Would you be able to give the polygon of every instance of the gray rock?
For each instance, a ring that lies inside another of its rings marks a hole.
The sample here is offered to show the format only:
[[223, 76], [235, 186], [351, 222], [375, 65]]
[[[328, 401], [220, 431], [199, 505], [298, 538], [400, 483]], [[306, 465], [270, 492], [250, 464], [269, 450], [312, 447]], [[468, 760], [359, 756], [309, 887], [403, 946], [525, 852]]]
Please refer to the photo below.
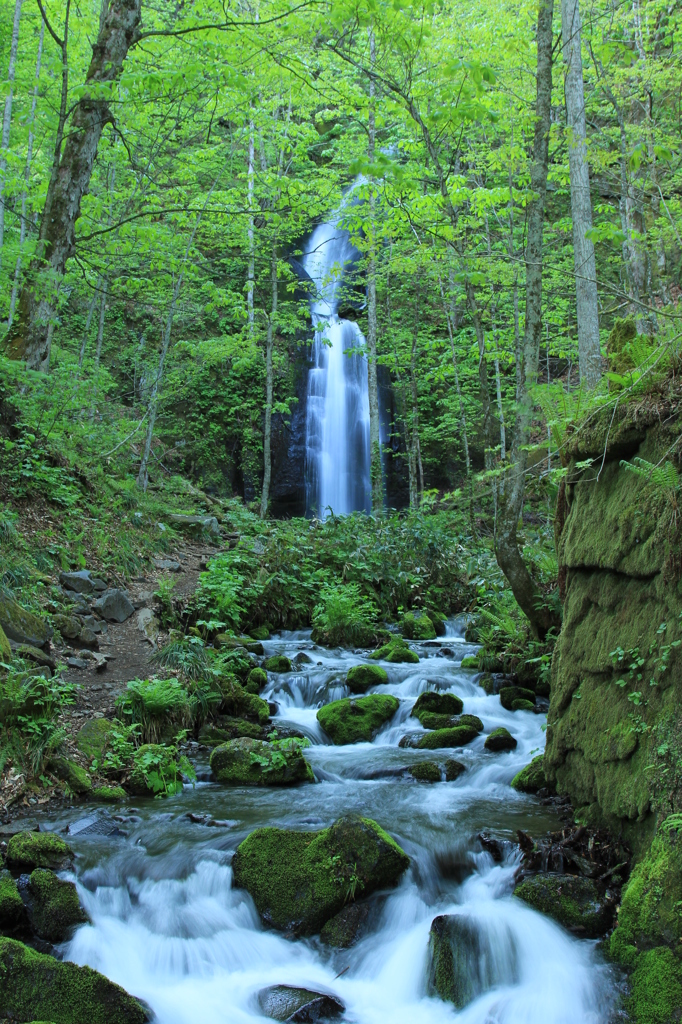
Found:
[[510, 951], [507, 957], [494, 956], [489, 937], [481, 924], [462, 915], [440, 915], [432, 921], [429, 939], [429, 962], [428, 979], [429, 993], [454, 1004], [460, 1010], [477, 997], [495, 986], [516, 983], [518, 971], [514, 947], [510, 942]]
[[137, 613], [136, 618], [136, 623], [137, 627], [145, 636], [150, 643], [154, 644], [154, 639], [159, 631], [159, 624], [151, 609], [145, 607], [140, 609]]
[[172, 514], [167, 518], [177, 527], [195, 536], [200, 536], [203, 534], [207, 534], [216, 539], [220, 539], [220, 529], [216, 516], [208, 516]]
[[75, 572], [61, 572], [59, 578], [60, 582], [65, 589], [81, 594], [91, 594], [94, 592], [103, 591], [107, 588], [104, 581], [92, 576], [91, 571], [87, 569]]
[[134, 606], [124, 591], [117, 589], [109, 589], [104, 592], [102, 596], [94, 602], [94, 608], [106, 621], [121, 622], [126, 621], [135, 611]]
[[313, 659], [303, 652], [299, 652], [292, 661], [297, 666], [305, 664], [313, 664]]
[[76, 669], [84, 669], [88, 667], [88, 661], [80, 658], [72, 657], [67, 659], [66, 663], [68, 667]]
[[30, 660], [39, 665], [48, 667], [51, 671], [55, 670], [56, 664], [54, 658], [44, 651], [29, 644], [21, 644], [17, 646], [17, 653], [20, 657]]
[[153, 563], [155, 567], [160, 570], [175, 572], [179, 572], [181, 568], [180, 563], [172, 559], [154, 558]]
[[99, 650], [99, 645], [97, 637], [94, 631], [85, 625], [81, 630], [78, 636], [78, 639], [81, 644], [91, 650]]
[[8, 640], [21, 644], [28, 644], [35, 647], [43, 647], [52, 635], [53, 630], [43, 618], [30, 612], [17, 603], [10, 595], [5, 592], [0, 591], [0, 624]]
[[345, 1006], [336, 996], [284, 985], [277, 985], [261, 990], [258, 994], [258, 1004], [264, 1015], [278, 1021], [299, 1022], [315, 1022], [340, 1016], [345, 1010]]

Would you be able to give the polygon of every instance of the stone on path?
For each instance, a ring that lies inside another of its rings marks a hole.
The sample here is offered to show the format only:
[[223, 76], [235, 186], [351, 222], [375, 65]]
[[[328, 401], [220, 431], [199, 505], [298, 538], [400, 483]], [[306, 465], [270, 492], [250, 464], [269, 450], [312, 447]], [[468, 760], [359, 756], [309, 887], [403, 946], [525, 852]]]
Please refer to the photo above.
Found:
[[127, 620], [135, 611], [134, 606], [125, 592], [119, 589], [110, 589], [105, 591], [99, 599], [95, 601], [93, 607], [102, 617], [108, 621], [121, 623]]

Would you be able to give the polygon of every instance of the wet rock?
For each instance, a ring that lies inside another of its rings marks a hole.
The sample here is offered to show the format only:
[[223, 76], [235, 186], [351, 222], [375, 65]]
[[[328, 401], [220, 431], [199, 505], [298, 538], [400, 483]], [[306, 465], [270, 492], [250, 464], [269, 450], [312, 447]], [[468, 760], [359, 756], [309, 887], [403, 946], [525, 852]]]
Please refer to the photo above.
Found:
[[215, 748], [210, 757], [210, 766], [218, 782], [227, 785], [243, 786], [284, 785], [292, 785], [302, 782], [314, 782], [314, 775], [311, 767], [304, 757], [300, 747], [295, 741], [276, 747], [261, 740], [242, 737], [223, 744]]
[[370, 910], [370, 905], [367, 901], [359, 903], [352, 903], [345, 907], [325, 924], [320, 931], [320, 937], [325, 944], [335, 948], [350, 948], [359, 938], [361, 933], [369, 918]]
[[540, 755], [535, 758], [512, 779], [511, 786], [521, 793], [534, 794], [547, 786], [547, 783], [544, 770], [544, 755]]
[[44, 619], [26, 610], [4, 591], [0, 591], [0, 624], [7, 639], [19, 644], [26, 644], [40, 648], [44, 646], [52, 635], [53, 630]]
[[14, 835], [9, 841], [6, 856], [6, 864], [9, 869], [16, 872], [28, 873], [37, 868], [49, 868], [53, 870], [61, 870], [69, 864], [73, 856], [72, 850], [60, 836], [51, 832], [21, 832]]
[[405, 639], [412, 640], [431, 640], [436, 638], [436, 631], [433, 623], [426, 613], [413, 612], [409, 612], [403, 615], [400, 625], [401, 634]]
[[486, 833], [479, 833], [478, 840], [485, 851], [489, 853], [495, 863], [502, 863], [504, 856], [503, 845], [499, 840]]
[[511, 710], [515, 712], [518, 711], [533, 711], [535, 706], [533, 702], [525, 699], [516, 699], [512, 701]]
[[441, 647], [437, 653], [439, 657], [454, 658], [454, 652], [451, 648], [447, 647]]
[[53, 943], [62, 942], [69, 938], [74, 928], [80, 924], [87, 922], [88, 918], [80, 904], [75, 885], [71, 882], [62, 880], [51, 870], [39, 868], [33, 871], [20, 888], [24, 897], [31, 926], [39, 937]]
[[85, 756], [91, 759], [101, 759], [105, 752], [111, 739], [112, 733], [116, 728], [112, 722], [105, 718], [98, 718], [87, 721], [78, 732], [76, 739], [76, 746]]
[[491, 673], [487, 672], [482, 675], [478, 681], [478, 685], [482, 688], [487, 695], [492, 695], [496, 692], [499, 692], [499, 686], [497, 686], [495, 678]]
[[313, 664], [313, 659], [303, 652], [298, 652], [294, 659], [293, 658], [293, 663], [298, 667], [309, 664]]
[[198, 735], [199, 743], [211, 747], [215, 747], [237, 738], [244, 737], [260, 740], [264, 739], [263, 728], [259, 725], [244, 719], [221, 716], [219, 725], [207, 723], [201, 729]]
[[377, 665], [356, 665], [349, 669], [346, 678], [346, 683], [352, 694], [364, 694], [369, 689], [374, 686], [386, 684], [388, 681], [388, 675], [385, 669]]
[[339, 1016], [345, 1012], [345, 1005], [335, 996], [310, 990], [282, 985], [277, 985], [261, 990], [258, 995], [258, 1004], [263, 1015], [275, 1020], [305, 1024], [309, 1022], [325, 1021]]
[[317, 718], [322, 728], [336, 746], [364, 741], [371, 742], [380, 730], [393, 716], [399, 708], [399, 700], [392, 695], [380, 694], [374, 694], [358, 698], [345, 698], [326, 705], [318, 710]]
[[263, 667], [265, 670], [273, 673], [286, 673], [292, 671], [292, 666], [289, 658], [283, 655], [275, 655], [265, 660]]
[[372, 819], [348, 816], [340, 819], [330, 827], [319, 831], [306, 832], [273, 828], [256, 829], [239, 845], [233, 861], [234, 885], [249, 892], [264, 923], [296, 937], [315, 934], [347, 905], [378, 890], [395, 884], [409, 865], [409, 858], [393, 839]]
[[433, 624], [436, 636], [441, 637], [446, 635], [446, 617], [441, 613], [427, 608], [426, 614], [430, 619]]
[[192, 536], [198, 538], [207, 535], [212, 539], [220, 540], [220, 529], [217, 518], [213, 516], [171, 514], [167, 517], [173, 525]]
[[0, 938], [0, 1004], [3, 1014], [16, 1021], [49, 1021], [53, 1024], [146, 1024], [151, 1018], [147, 1009], [120, 987], [89, 967], [84, 967], [40, 953], [13, 939]]
[[492, 731], [487, 737], [484, 744], [485, 748], [493, 752], [508, 751], [516, 748], [517, 744], [517, 740], [512, 736], [506, 728], [501, 727]]
[[126, 794], [124, 789], [119, 786], [108, 786], [104, 785], [93, 788], [92, 793], [92, 799], [108, 803], [116, 803], [126, 799]]
[[256, 695], [248, 692], [232, 677], [225, 677], [220, 680], [220, 686], [223, 697], [221, 708], [222, 713], [232, 718], [242, 718], [254, 721], [261, 725], [267, 724], [270, 716], [270, 710], [267, 702]]
[[72, 760], [60, 755], [56, 755], [49, 760], [48, 767], [58, 778], [65, 782], [74, 794], [81, 795], [88, 793], [92, 790], [92, 783], [88, 772], [81, 766]]
[[370, 654], [369, 658], [373, 660], [384, 660], [390, 663], [408, 663], [419, 664], [419, 658], [417, 653], [411, 650], [402, 637], [395, 637], [377, 650]]
[[602, 887], [592, 879], [572, 875], [558, 874], [539, 874], [522, 881], [514, 890], [514, 895], [538, 911], [551, 917], [568, 929], [585, 937], [596, 938], [606, 933], [612, 925], [615, 911], [615, 902], [607, 898]]
[[431, 926], [429, 941], [428, 985], [430, 993], [454, 1004], [457, 1009], [462, 1009], [474, 999], [494, 986], [516, 982], [517, 969], [513, 952], [506, 961], [500, 964], [500, 958], [494, 958], [486, 935], [477, 923], [461, 915], [441, 915], [434, 919]]
[[257, 667], [249, 672], [245, 688], [249, 692], [257, 694], [267, 685], [267, 673], [263, 668]]
[[500, 704], [507, 710], [514, 710], [513, 703], [518, 700], [524, 700], [529, 702], [534, 706], [536, 697], [534, 692], [525, 688], [513, 686], [511, 687], [502, 687], [500, 690]]
[[99, 644], [97, 636], [92, 629], [84, 626], [78, 634], [78, 640], [81, 645], [91, 650], [95, 651], [99, 651]]
[[132, 603], [125, 592], [119, 589], [109, 589], [104, 592], [101, 597], [95, 601], [93, 607], [102, 617], [108, 621], [120, 623], [126, 621], [135, 611], [134, 607]]
[[15, 881], [8, 870], [1, 870], [0, 875], [0, 932], [12, 932], [25, 924], [26, 918], [25, 907]]
[[82, 626], [80, 622], [75, 616], [63, 614], [53, 615], [52, 621], [54, 626], [65, 639], [75, 639], [80, 633]]
[[417, 744], [418, 749], [435, 749], [464, 746], [473, 741], [478, 736], [478, 730], [471, 726], [459, 725], [450, 728], [438, 729], [419, 737]]
[[411, 716], [420, 719], [425, 713], [452, 716], [461, 714], [463, 707], [463, 701], [457, 696], [450, 693], [443, 693], [436, 691], [426, 691], [418, 697], [411, 712]]
[[466, 770], [466, 766], [457, 760], [449, 759], [445, 763], [445, 778], [446, 782], [454, 781], [462, 775]]
[[432, 783], [441, 782], [441, 770], [439, 766], [436, 762], [430, 762], [426, 761], [413, 765], [408, 768], [408, 772], [412, 777], [418, 781]]
[[88, 836], [120, 836], [124, 834], [118, 827], [115, 819], [96, 813], [70, 824], [68, 828], [69, 835]]

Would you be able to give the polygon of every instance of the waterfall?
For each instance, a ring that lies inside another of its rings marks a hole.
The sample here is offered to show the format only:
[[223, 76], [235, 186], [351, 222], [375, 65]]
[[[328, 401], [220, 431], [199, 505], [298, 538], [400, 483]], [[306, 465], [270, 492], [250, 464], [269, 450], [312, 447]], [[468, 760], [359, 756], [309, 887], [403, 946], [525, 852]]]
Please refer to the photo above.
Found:
[[371, 506], [368, 379], [367, 359], [361, 354], [347, 355], [346, 350], [364, 346], [365, 340], [356, 323], [338, 318], [344, 272], [358, 255], [351, 243], [349, 233], [339, 225], [345, 202], [330, 221], [317, 226], [307, 243], [304, 268], [316, 287], [310, 301], [315, 335], [313, 347], [313, 363], [308, 378], [306, 426], [306, 511], [325, 519], [331, 509], [334, 514], [346, 514], [358, 510], [369, 511]]

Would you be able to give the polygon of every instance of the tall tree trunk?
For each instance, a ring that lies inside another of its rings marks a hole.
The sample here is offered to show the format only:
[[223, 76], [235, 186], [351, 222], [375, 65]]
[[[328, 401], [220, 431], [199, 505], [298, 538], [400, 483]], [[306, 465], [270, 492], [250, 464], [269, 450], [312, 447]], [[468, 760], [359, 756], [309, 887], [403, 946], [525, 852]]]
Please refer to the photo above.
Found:
[[496, 537], [496, 557], [519, 605], [528, 618], [535, 634], [542, 637], [559, 623], [555, 614], [543, 604], [542, 597], [529, 572], [519, 551], [517, 528], [523, 509], [527, 460], [526, 448], [530, 440], [533, 410], [531, 389], [537, 381], [542, 318], [543, 225], [548, 167], [552, 78], [552, 34], [553, 0], [540, 0], [538, 11], [537, 42], [537, 96], [531, 186], [534, 194], [528, 208], [526, 261], [526, 307], [525, 330], [521, 355], [522, 363], [518, 373], [519, 391], [509, 473], [509, 483], [500, 499]]
[[247, 230], [248, 247], [247, 282], [247, 319], [249, 334], [253, 338], [255, 322], [254, 299], [255, 264], [255, 234], [253, 204], [254, 200], [255, 170], [254, 162], [255, 158], [255, 131], [253, 119], [251, 119], [250, 124], [248, 155], [247, 184], [247, 203], [249, 214]]
[[272, 291], [270, 315], [268, 319], [266, 343], [266, 397], [263, 452], [264, 464], [263, 486], [262, 487], [260, 513], [261, 518], [266, 518], [271, 480], [271, 433], [273, 394], [273, 350], [275, 323], [277, 313], [278, 295], [278, 266], [276, 241], [273, 240], [271, 259], [271, 287]]
[[[75, 227], [80, 214], [81, 200], [89, 186], [99, 141], [105, 124], [114, 120], [105, 100], [96, 98], [99, 84], [117, 80], [127, 54], [139, 35], [142, 0], [112, 0], [92, 49], [92, 58], [86, 77], [84, 93], [74, 107], [69, 131], [60, 159], [57, 151], [58, 167], [49, 184], [39, 232], [39, 246], [20, 296], [18, 314], [8, 335], [7, 353], [11, 358], [24, 359], [29, 368], [46, 370], [49, 365], [49, 326], [52, 316], [52, 305], [49, 297], [39, 297], [37, 277], [43, 269], [57, 281], [62, 278], [68, 260], [75, 251]], [[64, 28], [63, 55], [68, 40]]]
[[418, 279], [415, 307], [415, 314], [410, 363], [410, 379], [412, 407], [411, 412], [411, 429], [409, 465], [410, 503], [411, 507], [417, 507], [419, 503], [419, 494], [417, 473], [419, 469], [420, 490], [423, 495], [423, 470], [419, 442], [419, 419], [417, 373], [417, 350], [420, 308], [420, 287], [421, 283]]
[[78, 366], [80, 371], [82, 367], [94, 310], [99, 296], [103, 278], [101, 274], [99, 274], [97, 281], [88, 309], [87, 317], [79, 354]]
[[479, 384], [479, 394], [483, 417], [484, 453], [484, 463], [487, 470], [492, 469], [492, 453], [494, 446], [493, 424], [485, 347], [485, 335], [478, 308], [474, 287], [467, 277], [465, 284], [465, 291], [477, 341], [479, 356], [478, 366]]
[[563, 56], [566, 67], [565, 90], [572, 216], [580, 378], [588, 388], [593, 389], [601, 378], [601, 357], [599, 337], [598, 302], [594, 243], [586, 235], [592, 228], [592, 211], [586, 141], [586, 122], [581, 44], [581, 21], [579, 0], [561, 0]]
[[2, 130], [0, 162], [0, 268], [2, 264], [2, 252], [4, 240], [4, 216], [5, 212], [4, 191], [7, 162], [6, 156], [9, 146], [13, 93], [18, 45], [20, 19], [22, 0], [16, 0], [10, 49], [8, 80], [9, 87], [5, 102]]
[[41, 19], [41, 25], [36, 63], [35, 82], [32, 99], [29, 127], [25, 173], [25, 182], [22, 194], [19, 251], [17, 258], [11, 296], [8, 323], [8, 328], [12, 326], [18, 293], [21, 271], [21, 253], [26, 238], [27, 228], [27, 214], [28, 194], [34, 137], [34, 125], [41, 65], [42, 51], [44, 40], [45, 22]]
[[[374, 179], [370, 176], [369, 187], [370, 191], [369, 204], [369, 253], [367, 273], [368, 317], [368, 391], [370, 422], [370, 460], [371, 502], [372, 510], [376, 515], [383, 510], [384, 496], [381, 451], [379, 400], [378, 394], [377, 349], [376, 236], [376, 198], [374, 188]], [[375, 121], [375, 85], [374, 78], [370, 76], [369, 85], [368, 135], [368, 159], [371, 166], [375, 157], [376, 126]], [[369, 33], [370, 53], [370, 65], [373, 70], [375, 63], [375, 34], [371, 28]]]
[[104, 330], [106, 303], [108, 288], [108, 278], [105, 277], [101, 291], [101, 299], [99, 320], [93, 376], [94, 384], [94, 388], [90, 416], [91, 421], [94, 417], [98, 389], [98, 381]]

